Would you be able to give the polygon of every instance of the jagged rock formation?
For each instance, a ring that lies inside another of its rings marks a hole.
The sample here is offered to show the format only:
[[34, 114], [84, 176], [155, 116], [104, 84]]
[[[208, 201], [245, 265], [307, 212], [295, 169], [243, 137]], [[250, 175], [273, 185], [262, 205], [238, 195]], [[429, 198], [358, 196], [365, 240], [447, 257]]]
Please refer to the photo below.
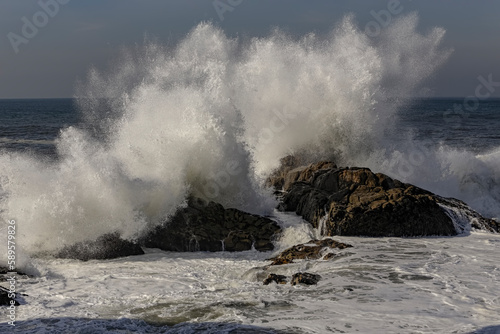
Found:
[[329, 250], [337, 248], [338, 249], [343, 249], [347, 248], [352, 247], [351, 245], [336, 241], [332, 239], [325, 239], [321, 240], [312, 240], [304, 244], [296, 245], [285, 250], [275, 257], [268, 260], [274, 261], [270, 265], [279, 265], [293, 263], [293, 259], [318, 259], [330, 254]]
[[[306, 166], [297, 166], [302, 160], [292, 157], [282, 159], [282, 167], [274, 172], [267, 180], [267, 185], [275, 187], [281, 199], [280, 209], [284, 211], [294, 211], [317, 228], [326, 236], [342, 235], [359, 236], [422, 236], [437, 235], [448, 236], [466, 232], [472, 228], [500, 232], [500, 222], [483, 217], [459, 200], [441, 197], [413, 185], [404, 183], [380, 173], [373, 173], [369, 168], [339, 168], [332, 162], [324, 161]], [[133, 242], [121, 239], [118, 233], [104, 235], [93, 241], [83, 242], [63, 248], [55, 256], [82, 260], [104, 259], [143, 254], [142, 246], [171, 251], [241, 251], [253, 249], [266, 252], [273, 249], [273, 240], [281, 230], [277, 223], [268, 218], [247, 213], [212, 202], [207, 203], [201, 199], [190, 197], [187, 207], [180, 209], [166, 221], [137, 242]], [[294, 258], [319, 258], [325, 245], [295, 245], [287, 254], [274, 258], [273, 265], [291, 263]]]
[[146, 247], [157, 248], [169, 251], [242, 251], [254, 248], [260, 251], [274, 250], [273, 239], [280, 229], [277, 223], [265, 217], [251, 214], [235, 209], [226, 209], [220, 204], [213, 202], [206, 203], [202, 199], [190, 198], [187, 207], [181, 209], [167, 222], [153, 231], [142, 241]]
[[294, 211], [317, 228], [321, 229], [323, 235], [330, 236], [338, 235], [383, 237], [384, 236], [424, 236], [435, 235], [448, 236], [466, 232], [472, 227], [498, 232], [500, 227], [498, 222], [483, 217], [459, 200], [443, 198], [423, 189], [399, 181], [381, 173], [373, 173], [369, 168], [337, 168], [333, 162], [320, 162], [307, 166], [295, 167], [290, 162], [270, 176], [267, 185], [273, 185], [283, 192], [279, 209], [286, 211]]
[[287, 156], [281, 160], [281, 167], [273, 172], [270, 177], [266, 180], [266, 186], [273, 187], [277, 190], [285, 191], [285, 192], [289, 191], [291, 186], [296, 182], [309, 182], [315, 173], [320, 170], [325, 169], [337, 168], [336, 164], [332, 162], [324, 161], [309, 165], [299, 166], [301, 160], [296, 158], [293, 156]]
[[167, 251], [245, 251], [253, 248], [260, 251], [268, 251], [274, 248], [272, 240], [281, 230], [277, 223], [268, 218], [243, 212], [236, 209], [225, 209], [222, 205], [213, 202], [207, 203], [197, 198], [190, 198], [187, 207], [179, 209], [175, 214], [140, 240], [136, 242], [123, 240], [118, 233], [106, 234], [95, 240], [81, 242], [64, 248], [55, 254], [56, 257], [77, 259], [85, 261], [92, 259], [108, 259], [127, 256], [144, 254], [141, 246], [151, 248], [157, 248]]
[[86, 261], [94, 259], [109, 259], [128, 256], [145, 254], [144, 252], [139, 244], [122, 239], [118, 233], [114, 233], [110, 234], [106, 234], [93, 241], [80, 242], [70, 246], [66, 246], [55, 255], [56, 257], [63, 258], [77, 259], [79, 260]]

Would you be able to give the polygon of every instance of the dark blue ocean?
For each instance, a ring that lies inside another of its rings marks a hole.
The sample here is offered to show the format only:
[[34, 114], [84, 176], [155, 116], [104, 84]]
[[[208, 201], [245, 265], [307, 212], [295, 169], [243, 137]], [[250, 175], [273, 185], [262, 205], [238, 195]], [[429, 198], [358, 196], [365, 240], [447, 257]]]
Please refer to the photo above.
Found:
[[9, 151], [24, 151], [51, 156], [56, 155], [55, 145], [55, 141], [59, 134], [61, 129], [70, 126], [79, 124], [79, 114], [73, 99], [13, 99], [11, 100], [0, 100], [0, 150]]
[[399, 115], [399, 124], [401, 132], [413, 131], [416, 140], [440, 143], [458, 149], [479, 153], [483, 153], [500, 146], [500, 99], [491, 99], [480, 101], [475, 110], [469, 112], [464, 106], [464, 99], [436, 98], [431, 99], [417, 99], [407, 107], [400, 110]]
[[[399, 111], [396, 123], [396, 133], [413, 133], [415, 139], [444, 145], [477, 153], [482, 153], [500, 146], [500, 99], [492, 99], [480, 101], [479, 105], [475, 111], [459, 110], [455, 106], [463, 106], [464, 99], [454, 98], [434, 98], [413, 100]], [[57, 156], [55, 142], [61, 129], [71, 126], [80, 126], [82, 122], [74, 99], [13, 99], [11, 100], [0, 100], [0, 151], [9, 151], [28, 152], [53, 157]]]

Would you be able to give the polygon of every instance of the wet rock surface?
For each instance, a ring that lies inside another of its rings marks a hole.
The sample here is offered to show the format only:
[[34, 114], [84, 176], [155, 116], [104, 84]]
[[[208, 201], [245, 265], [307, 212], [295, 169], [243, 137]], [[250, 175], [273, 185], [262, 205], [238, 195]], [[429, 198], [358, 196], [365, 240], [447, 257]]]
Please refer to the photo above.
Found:
[[281, 230], [277, 223], [268, 218], [251, 214], [232, 208], [227, 209], [218, 203], [212, 202], [207, 203], [201, 199], [190, 198], [187, 207], [178, 210], [176, 214], [161, 226], [157, 228], [144, 239], [143, 243], [146, 247], [157, 248], [168, 251], [245, 251], [254, 248], [260, 251], [274, 250], [273, 239]]
[[326, 255], [324, 253], [328, 253], [330, 249], [343, 249], [347, 248], [352, 247], [351, 245], [339, 242], [332, 239], [324, 239], [322, 240], [312, 240], [306, 243], [293, 246], [285, 250], [275, 257], [270, 259], [272, 261], [271, 266], [275, 265], [279, 265], [293, 263], [293, 260], [300, 259], [319, 259]]
[[[280, 211], [295, 211], [325, 236], [337, 235], [385, 237], [394, 236], [450, 236], [469, 232], [472, 228], [500, 232], [500, 222], [483, 217], [459, 200], [441, 197], [416, 186], [399, 181], [381, 173], [373, 173], [369, 168], [338, 168], [332, 161], [323, 161], [301, 167], [302, 159], [290, 156], [282, 159], [282, 167], [273, 172], [265, 184], [275, 188], [280, 198]], [[225, 208], [220, 204], [190, 197], [187, 206], [178, 210], [174, 215], [137, 242], [133, 242], [121, 239], [118, 233], [104, 235], [95, 240], [75, 244], [64, 248], [56, 254], [57, 257], [84, 260], [105, 259], [144, 254], [141, 246], [169, 251], [242, 251], [254, 249], [261, 251], [274, 250], [273, 241], [281, 231], [277, 223], [266, 217], [251, 214], [232, 208]], [[325, 255], [321, 245], [303, 245], [293, 246], [287, 253], [273, 259], [273, 265], [292, 263], [293, 259], [306, 258], [314, 259]]]
[[281, 159], [281, 167], [272, 173], [266, 180], [266, 186], [273, 187], [277, 190], [288, 192], [295, 182], [310, 182], [317, 171], [325, 169], [338, 168], [334, 162], [324, 161], [315, 164], [305, 165], [301, 165], [302, 159], [292, 156], [288, 156]]
[[315, 285], [320, 281], [321, 277], [320, 275], [305, 272], [303, 273], [297, 273], [293, 275], [290, 283], [293, 285], [303, 284], [306, 285]]
[[[283, 167], [271, 176], [266, 183], [283, 188], [277, 189], [283, 192], [279, 209], [283, 211], [294, 211], [327, 236], [337, 235], [382, 237], [387, 236], [449, 236], [468, 231], [466, 226], [499, 232], [499, 222], [483, 217], [459, 200], [443, 198], [413, 185], [401, 182], [381, 173], [373, 173], [369, 168], [337, 168], [334, 163], [326, 161], [292, 169], [288, 166]], [[462, 220], [469, 220], [458, 227], [452, 212], [457, 210], [463, 213]]]
[[283, 275], [273, 274], [272, 273], [268, 275], [268, 277], [264, 280], [263, 284], [266, 285], [268, 285], [273, 282], [277, 284], [285, 284], [287, 283], [287, 279], [286, 276]]
[[80, 242], [70, 246], [66, 246], [55, 255], [56, 257], [61, 258], [77, 259], [79, 260], [86, 261], [94, 259], [110, 259], [128, 256], [145, 254], [144, 252], [139, 244], [127, 240], [123, 240], [118, 233], [114, 233], [110, 234], [107, 234], [100, 237], [93, 241]]
[[0, 306], [5, 306], [9, 307], [16, 306], [25, 305], [26, 303], [24, 297], [28, 295], [21, 293], [17, 292], [18, 288], [18, 283], [15, 283], [15, 287], [11, 288], [13, 290], [10, 290], [6, 288], [0, 286]]
[[[304, 285], [316, 285], [321, 279], [321, 275], [304, 272], [298, 272], [291, 277], [290, 284], [293, 285], [303, 284]], [[284, 284], [288, 283], [287, 277], [285, 275], [281, 275], [272, 273], [263, 281], [263, 285], [268, 285], [272, 283], [280, 284]]]
[[10, 298], [9, 295], [9, 290], [6, 289], [2, 287], [0, 287], [0, 306], [12, 306], [10, 305], [19, 306], [20, 304], [16, 298]]
[[244, 251], [254, 249], [261, 251], [269, 251], [274, 248], [273, 239], [281, 230], [277, 223], [268, 218], [251, 214], [232, 208], [227, 209], [218, 203], [212, 202], [207, 203], [200, 199], [190, 198], [187, 207], [179, 209], [175, 214], [140, 240], [136, 242], [123, 240], [118, 233], [106, 234], [94, 240], [81, 242], [65, 247], [56, 253], [55, 257], [76, 259], [84, 261], [95, 259], [109, 259], [127, 256], [145, 254], [141, 246], [169, 251], [185, 252], [190, 251]]

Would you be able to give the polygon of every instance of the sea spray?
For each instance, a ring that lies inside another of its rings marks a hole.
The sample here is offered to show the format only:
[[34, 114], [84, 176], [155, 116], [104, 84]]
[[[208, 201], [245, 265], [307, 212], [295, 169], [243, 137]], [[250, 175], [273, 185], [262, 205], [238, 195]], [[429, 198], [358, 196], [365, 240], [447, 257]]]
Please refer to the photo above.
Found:
[[[366, 165], [376, 170], [381, 170], [407, 182], [412, 183], [436, 193], [442, 196], [458, 198], [464, 201], [474, 209], [486, 217], [500, 218], [500, 151], [496, 149], [482, 154], [475, 154], [463, 148], [459, 149], [451, 148], [440, 143], [435, 143], [427, 149], [420, 149], [425, 145], [422, 143], [403, 142], [385, 155], [371, 154], [365, 161]], [[421, 160], [410, 161], [410, 156], [415, 152], [421, 153]], [[405, 165], [403, 173], [393, 166], [400, 166]]]
[[[1, 154], [1, 219], [16, 219], [20, 226], [20, 242], [29, 254], [54, 250], [62, 246], [117, 231], [125, 238], [134, 239], [162, 221], [185, 203], [186, 195], [191, 194], [254, 213], [268, 214], [276, 204], [269, 191], [261, 188], [262, 178], [279, 164], [279, 159], [288, 154], [300, 154], [310, 160], [333, 159], [339, 164], [368, 166], [377, 171], [385, 171], [383, 167], [390, 164], [399, 148], [403, 153], [414, 144], [405, 137], [396, 148], [384, 135], [394, 126], [397, 113], [420, 83], [445, 61], [450, 52], [439, 47], [444, 31], [437, 28], [424, 35], [416, 32], [417, 16], [413, 14], [397, 20], [375, 38], [369, 38], [355, 25], [353, 17], [347, 16], [325, 39], [311, 34], [298, 39], [275, 30], [268, 38], [257, 38], [244, 42], [226, 37], [222, 31], [207, 23], [199, 24], [174, 49], [147, 42], [143, 49], [130, 52], [108, 72], [90, 71], [88, 79], [80, 84], [77, 95], [81, 112], [86, 121], [82, 126], [63, 129], [57, 141], [58, 162], [45, 162], [24, 154]], [[433, 152], [428, 164], [438, 167], [433, 176], [444, 171], [439, 152]], [[420, 174], [407, 175], [407, 180]]]

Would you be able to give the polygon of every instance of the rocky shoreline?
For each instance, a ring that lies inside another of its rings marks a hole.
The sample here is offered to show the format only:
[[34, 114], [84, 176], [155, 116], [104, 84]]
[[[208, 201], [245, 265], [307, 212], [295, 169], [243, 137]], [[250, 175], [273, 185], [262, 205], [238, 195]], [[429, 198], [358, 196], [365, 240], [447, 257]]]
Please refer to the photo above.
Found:
[[[474, 229], [496, 233], [500, 231], [499, 221], [483, 217], [464, 203], [456, 199], [442, 197], [410, 184], [401, 182], [381, 173], [373, 173], [369, 168], [347, 167], [339, 168], [333, 162], [325, 161], [302, 166], [299, 160], [293, 157], [282, 158], [282, 166], [269, 176], [265, 185], [273, 187], [279, 202], [278, 210], [296, 213], [318, 230], [324, 238], [293, 246], [269, 259], [270, 264], [257, 270], [264, 285], [273, 283], [315, 285], [321, 280], [321, 275], [305, 272], [298, 272], [289, 277], [277, 273], [279, 266], [293, 265], [294, 261], [312, 260], [329, 261], [350, 253], [345, 250], [353, 246], [332, 239], [333, 236], [412, 237], [435, 236], [453, 236], [467, 233]], [[253, 249], [264, 252], [274, 250], [274, 241], [279, 240], [282, 230], [278, 223], [269, 218], [247, 213], [233, 208], [225, 208], [219, 204], [190, 196], [186, 205], [143, 238], [134, 242], [122, 239], [118, 233], [107, 234], [96, 239], [67, 246], [57, 252], [55, 257], [76, 259], [84, 261], [109, 259], [144, 254], [143, 247], [179, 252], [208, 251], [244, 251]], [[0, 294], [0, 306], [10, 303], [4, 290]], [[6, 268], [0, 268], [0, 274], [7, 274]]]
[[472, 228], [494, 232], [500, 232], [500, 224], [494, 220], [483, 217], [469, 207], [463, 202], [456, 199], [441, 197], [421, 188], [399, 181], [381, 173], [374, 173], [368, 168], [351, 167], [339, 168], [332, 162], [325, 161], [305, 166], [294, 167], [293, 156], [284, 161], [281, 168], [268, 178], [267, 184], [274, 187], [280, 196], [280, 210], [295, 212], [321, 231], [322, 235], [329, 236], [341, 235], [350, 236], [395, 237], [436, 236], [451, 236], [468, 232]]
[[[399, 181], [381, 173], [374, 173], [368, 168], [349, 167], [339, 168], [333, 162], [325, 161], [301, 166], [299, 160], [291, 156], [283, 159], [281, 166], [267, 180], [266, 185], [273, 188], [280, 201], [279, 210], [293, 212], [302, 217], [326, 237], [339, 235], [350, 236], [394, 237], [451, 236], [466, 233], [473, 229], [500, 232], [500, 225], [497, 221], [483, 217], [459, 200], [441, 197], [418, 187]], [[104, 259], [143, 254], [142, 247], [157, 248], [167, 251], [185, 252], [194, 251], [243, 251], [247, 250], [270, 251], [274, 249], [273, 241], [280, 237], [281, 227], [270, 218], [255, 215], [231, 208], [225, 208], [217, 203], [191, 197], [185, 207], [178, 210], [175, 215], [137, 242], [123, 241], [118, 234], [105, 235], [96, 240], [65, 247], [55, 257], [85, 260]], [[274, 262], [293, 261], [293, 255], [275, 257]], [[333, 241], [310, 241], [322, 249]], [[311, 250], [318, 259], [319, 250], [302, 245], [304, 249]], [[297, 253], [295, 258], [305, 258]], [[313, 258], [310, 253], [306, 258]]]

